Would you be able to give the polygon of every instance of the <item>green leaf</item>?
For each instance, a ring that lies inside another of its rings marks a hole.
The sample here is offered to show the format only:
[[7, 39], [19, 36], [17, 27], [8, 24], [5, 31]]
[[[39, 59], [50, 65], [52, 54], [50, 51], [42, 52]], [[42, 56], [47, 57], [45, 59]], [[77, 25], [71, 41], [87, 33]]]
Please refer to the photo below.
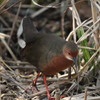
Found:
[[[88, 50], [86, 49], [82, 49], [83, 55], [84, 60], [87, 61], [90, 59], [90, 54]], [[82, 27], [81, 27], [79, 28], [78, 28], [76, 32], [77, 32], [78, 38], [80, 38], [84, 33], [84, 32]], [[84, 40], [79, 44], [82, 46], [88, 46], [88, 40], [86, 39]]]

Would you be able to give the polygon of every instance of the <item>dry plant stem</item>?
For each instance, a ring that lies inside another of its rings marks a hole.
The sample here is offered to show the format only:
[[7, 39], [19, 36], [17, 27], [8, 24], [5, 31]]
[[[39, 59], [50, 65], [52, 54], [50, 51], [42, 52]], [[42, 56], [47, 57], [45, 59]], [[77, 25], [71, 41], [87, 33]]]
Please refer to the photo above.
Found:
[[[30, 97], [28, 98], [33, 98], [33, 97], [41, 95], [47, 92], [46, 91], [44, 88], [43, 90], [38, 92], [28, 96]], [[56, 87], [56, 83], [53, 85], [49, 86], [49, 91], [51, 91], [55, 89]], [[87, 95], [99, 92], [100, 90], [100, 89], [96, 89], [95, 91], [91, 91], [87, 93]], [[59, 84], [62, 84], [66, 82], [61, 82], [63, 83], [59, 82]], [[83, 95], [81, 96], [84, 96], [84, 93], [82, 93]], [[67, 81], [68, 81], [68, 80], [67, 79]], [[67, 91], [67, 93], [68, 93], [68, 92]]]
[[76, 42], [76, 35], [75, 26], [75, 22], [74, 11], [74, 7], [72, 2], [72, 14], [73, 26], [73, 30], [74, 42]]
[[43, 90], [38, 92], [31, 95], [29, 95], [29, 99], [34, 98], [32, 97], [38, 96], [47, 92], [46, 91], [45, 89]]
[[64, 12], [65, 7], [63, 7], [65, 2], [62, 2], [61, 5], [61, 35], [64, 40], [64, 20], [66, 9]]
[[[1, 97], [2, 99], [4, 96], [8, 96], [6, 97], [11, 96], [16, 96], [13, 94], [2, 94]], [[10, 99], [6, 99], [4, 100], [8, 100]], [[11, 98], [10, 100], [12, 100]]]
[[[52, 3], [51, 3], [49, 8], [48, 6], [50, 5], [46, 6], [42, 6], [44, 7], [33, 14], [32, 13], [31, 18], [35, 18], [36, 17], [45, 11], [52, 7], [52, 5], [56, 4], [54, 3], [56, 2]], [[76, 4], [80, 3], [78, 2], [74, 3]], [[83, 0], [80, 0], [81, 3]], [[71, 6], [70, 4], [69, 6]]]
[[[21, 88], [25, 90], [25, 88], [21, 85], [23, 84], [21, 84], [14, 79], [6, 70], [4, 70], [5, 72], [4, 73], [0, 73], [0, 75], [2, 75], [5, 79], [9, 79], [10, 80]], [[0, 61], [13, 73], [14, 77], [16, 77], [16, 75], [14, 71], [4, 62], [2, 58], [0, 58]]]
[[[11, 33], [10, 34], [10, 38], [11, 36], [12, 37], [15, 27], [16, 22], [20, 11], [21, 5], [23, 3], [20, 2], [18, 10], [13, 23]], [[8, 40], [8, 45], [10, 42], [11, 38]]]
[[[92, 20], [88, 21], [89, 20], [86, 20], [84, 21], [79, 25], [76, 27], [75, 31], [79, 28], [83, 26], [87, 26], [85, 25], [93, 23], [92, 22]], [[73, 34], [73, 32], [72, 30], [66, 39], [67, 42], [72, 36]]]
[[74, 0], [71, 0], [71, 2], [73, 9], [73, 14], [77, 22], [76, 21], [77, 25], [79, 25], [81, 24], [81, 21], [79, 15], [75, 6]]
[[68, 70], [68, 79], [72, 78], [71, 77], [71, 67], [69, 67]]
[[3, 9], [8, 2], [10, 0], [4, 0], [0, 6], [0, 11]]
[[[93, 29], [91, 28], [94, 26], [90, 26], [92, 27], [88, 29], [81, 37], [77, 42], [78, 43], [79, 43], [84, 40], [92, 34], [99, 28], [99, 24]], [[87, 33], [87, 31], [90, 31], [90, 32]], [[91, 30], [92, 30], [93, 31], [91, 31]]]
[[100, 88], [93, 91], [89, 92], [87, 92], [87, 95], [92, 95], [94, 93], [100, 93]]
[[83, 46], [78, 45], [79, 48], [84, 49], [93, 50], [97, 50], [94, 48]]
[[17, 61], [13, 61], [3, 60], [7, 63], [14, 64], [18, 64], [16, 63], [20, 64], [27, 65], [25, 64], [29, 65], [31, 65], [27, 62], [22, 61], [24, 62], [20, 61], [15, 62]]
[[66, 94], [67, 94], [77, 86], [78, 85], [74, 82], [66, 92]]
[[1, 11], [0, 14], [1, 14], [8, 10], [20, 2], [25, 1], [23, 0], [19, 0], [13, 4], [9, 7]]
[[44, 6], [39, 4], [34, 1], [36, 0], [32, 0], [32, 3], [37, 6], [41, 7], [50, 8], [56, 8], [58, 7], [54, 6], [55, 2], [54, 4], [47, 5], [49, 6]]
[[[87, 61], [85, 65], [84, 65], [82, 70], [78, 73], [79, 75], [82, 74], [81, 76], [85, 76], [84, 75], [87, 71], [89, 67], [89, 65], [98, 53], [99, 51], [100, 53], [100, 46], [97, 50], [91, 57], [88, 61], [88, 63]], [[80, 77], [80, 81], [82, 78], [83, 77]], [[84, 72], [84, 73], [83, 74], [83, 72]]]
[[[59, 81], [65, 82], [68, 81], [67, 83], [73, 83], [67, 80], [69, 79], [65, 78], [61, 78], [57, 79], [53, 78], [54, 79], [47, 79], [47, 83], [48, 82], [52, 83], [50, 82], [56, 82], [57, 84], [57, 80], [59, 84]], [[31, 80], [29, 79], [25, 80], [27, 79], [22, 79], [20, 80], [24, 83], [31, 82]], [[29, 78], [33, 76], [29, 75], [31, 76], [24, 76], [20, 75], [20, 77], [25, 78]], [[42, 79], [38, 79], [37, 82], [42, 82], [43, 84], [43, 80]], [[65, 76], [68, 77], [68, 76], [69, 75]]]
[[10, 27], [8, 23], [4, 20], [2, 16], [0, 16], [0, 19], [4, 25], [8, 28]]
[[[12, 23], [16, 15], [8, 11], [7, 11], [5, 12], [1, 15], [6, 16], [7, 16], [7, 18], [12, 20]], [[22, 19], [19, 15], [18, 18], [17, 22], [20, 22], [21, 18]]]
[[10, 36], [0, 32], [0, 38], [3, 38], [3, 40], [6, 36], [6, 38], [10, 38]]
[[75, 27], [75, 23], [74, 12], [72, 11], [73, 23], [73, 30], [74, 42], [76, 42], [76, 34]]
[[[91, 3], [91, 7], [93, 20], [93, 24], [96, 22], [97, 18], [97, 10], [95, 6], [94, 7], [93, 2], [95, 2], [95, 0], [91, 0], [92, 2]], [[97, 30], [96, 30], [93, 35], [94, 36], [94, 40], [96, 48], [96, 49], [99, 48], [99, 37], [98, 39], [99, 35]], [[95, 29], [96, 25], [95, 24], [93, 28]]]
[[0, 73], [0, 74], [4, 79], [12, 81], [15, 85], [19, 86], [21, 89], [25, 90], [25, 87], [14, 79], [9, 73], [5, 70], [6, 73]]
[[[100, 96], [89, 96], [91, 95], [100, 93], [100, 89], [96, 90], [87, 92], [87, 97], [89, 94], [88, 100], [100, 100]], [[84, 100], [83, 96], [84, 98], [84, 93], [80, 93], [82, 94], [73, 95], [72, 99], [69, 99], [72, 100]], [[65, 97], [64, 100], [69, 100], [67, 97]], [[71, 97], [72, 96], [68, 97], [71, 98]], [[76, 99], [76, 98], [77, 98], [78, 99]]]
[[1, 39], [2, 42], [5, 46], [11, 55], [13, 59], [17, 62], [17, 58], [16, 57], [8, 45], [4, 39]]
[[1, 100], [1, 88], [0, 90], [0, 100]]
[[[34, 5], [32, 5], [22, 4], [21, 8], [34, 8]], [[13, 6], [16, 7], [20, 7], [17, 5]]]
[[87, 100], [87, 88], [85, 88], [85, 91], [84, 100]]
[[13, 73], [16, 78], [15, 72], [10, 68], [11, 67], [7, 65], [1, 57], [0, 56], [0, 61]]
[[96, 8], [100, 11], [100, 5], [99, 7], [100, 1], [98, 0], [97, 1], [99, 2], [97, 3], [98, 2], [93, 2]]
[[[94, 29], [91, 28], [95, 27], [93, 26], [100, 22], [100, 18], [87, 30], [81, 37], [82, 38], [78, 38], [80, 39], [76, 42], [79, 43], [85, 39], [89, 36], [96, 30], [96, 28]], [[92, 29], [92, 30], [91, 34], [90, 33], [89, 31], [91, 30]], [[98, 24], [97, 29], [99, 26]]]
[[[46, 89], [42, 89], [44, 90], [37, 92], [39, 93], [35, 93], [31, 95], [29, 95], [29, 98], [31, 98], [35, 96], [38, 96], [44, 93], [46, 93]], [[49, 91], [49, 92], [53, 90], [59, 86], [55, 87], [57, 86], [53, 84], [48, 87]]]
[[[74, 3], [74, 0], [71, 1], [72, 4], [72, 7], [73, 7], [73, 13], [72, 14], [73, 14], [73, 17], [75, 17], [73, 18], [73, 21], [76, 19], [76, 24], [79, 26], [80, 24], [82, 24], [81, 20], [76, 8], [76, 10], [75, 3]], [[77, 35], [75, 34], [75, 22], [73, 22], [73, 28], [74, 28], [73, 32], [74, 32], [74, 35]], [[84, 31], [83, 27], [81, 25], [83, 31]], [[76, 37], [74, 36], [75, 39]], [[76, 18], [74, 19], [74, 18]], [[75, 42], [76, 42], [76, 41]]]
[[[34, 13], [34, 14], [31, 15], [31, 18], [35, 18], [36, 17], [45, 11], [49, 9], [50, 8], [43, 7], [45, 8], [42, 8]], [[56, 3], [52, 3], [50, 5], [54, 4]]]
[[[55, 4], [57, 3], [55, 2], [56, 3], [52, 4], [45, 6], [39, 4], [34, 1], [36, 0], [32, 0], [33, 4], [40, 7], [49, 8], [58, 8], [59, 6], [58, 7], [53, 4]], [[80, 0], [79, 2], [78, 0], [75, 4], [75, 5], [83, 1], [85, 0]], [[59, 5], [58, 3], [57, 5]], [[69, 6], [71, 6], [70, 4]], [[26, 6], [27, 8], [27, 5]], [[25, 6], [24, 5], [24, 7], [25, 7]]]
[[[75, 31], [79, 28], [86, 23], [86, 20], [78, 26], [76, 27]], [[73, 33], [73, 31], [71, 32], [70, 33], [67, 38], [66, 41], [67, 41], [72, 37]]]
[[61, 35], [63, 39], [64, 37], [64, 13], [61, 18]]
[[[54, 82], [58, 82], [56, 81], [60, 82], [58, 81], [64, 81], [64, 83], [67, 79], [68, 81], [68, 74], [65, 74], [64, 76], [57, 78], [47, 79], [47, 82], [51, 82], [49, 83]], [[43, 84], [43, 80], [42, 79], [38, 79], [37, 82], [42, 82]], [[74, 76], [76, 74], [74, 73], [70, 75]], [[30, 82], [32, 81], [27, 79], [28, 82]], [[25, 82], [24, 79], [23, 80], [22, 78], [22, 82]], [[24, 78], [24, 77], [28, 77], [26, 76], [21, 76]], [[70, 80], [68, 83], [72, 83]], [[32, 69], [31, 66], [30, 68]], [[12, 68], [12, 67], [11, 66], [11, 68]], [[15, 66], [15, 68], [16, 68], [16, 67]], [[27, 68], [27, 67], [26, 66], [26, 68]], [[31, 75], [30, 74], [30, 76], [31, 76]], [[66, 77], [67, 77], [67, 78], [66, 79]]]
[[1, 31], [11, 31], [11, 28], [2, 28]]

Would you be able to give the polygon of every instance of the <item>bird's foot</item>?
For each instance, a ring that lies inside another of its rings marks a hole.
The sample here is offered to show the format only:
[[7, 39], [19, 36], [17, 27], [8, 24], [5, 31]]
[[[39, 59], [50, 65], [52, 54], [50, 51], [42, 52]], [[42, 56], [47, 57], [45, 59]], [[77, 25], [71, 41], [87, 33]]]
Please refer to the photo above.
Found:
[[55, 99], [55, 97], [48, 97], [48, 100]]
[[28, 88], [27, 88], [23, 91], [26, 92], [30, 89]]
[[36, 81], [34, 79], [32, 83], [28, 88], [27, 88], [23, 91], [26, 92], [30, 92], [34, 93], [35, 92], [39, 92], [39, 90], [36, 85]]
[[39, 90], [37, 86], [36, 85], [35, 81], [33, 79], [32, 87], [32, 91], [33, 93], [35, 89], [38, 93]]
[[[48, 96], [48, 100], [55, 99], [57, 97]], [[64, 96], [60, 96], [59, 99], [66, 97]]]
[[40, 77], [40, 72], [39, 72], [34, 80], [33, 79], [32, 86], [32, 91], [33, 93], [35, 89], [36, 90], [39, 91], [36, 85], [36, 83], [38, 79], [39, 75]]
[[32, 87], [30, 87], [32, 86], [28, 87], [23, 91], [26, 93], [32, 93]]
[[52, 97], [48, 92], [47, 94], [48, 100], [55, 99], [55, 97]]
[[[48, 100], [55, 99], [57, 97], [53, 97], [48, 94], [47, 93], [48, 99]], [[59, 99], [66, 97], [64, 96], [60, 96]], [[58, 99], [57, 98], [57, 100], [58, 100]]]

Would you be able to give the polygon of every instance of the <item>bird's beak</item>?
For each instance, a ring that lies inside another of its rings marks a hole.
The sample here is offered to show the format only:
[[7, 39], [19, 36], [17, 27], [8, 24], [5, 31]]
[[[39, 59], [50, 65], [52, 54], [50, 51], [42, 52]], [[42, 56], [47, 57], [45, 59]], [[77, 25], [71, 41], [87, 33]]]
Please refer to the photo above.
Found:
[[74, 63], [76, 68], [77, 66], [77, 57], [73, 57], [72, 60]]
[[76, 61], [76, 57], [73, 57], [72, 60], [75, 64]]
[[69, 57], [67, 56], [66, 58], [72, 61], [74, 61], [72, 62], [76, 65], [74, 66], [77, 67], [77, 57]]

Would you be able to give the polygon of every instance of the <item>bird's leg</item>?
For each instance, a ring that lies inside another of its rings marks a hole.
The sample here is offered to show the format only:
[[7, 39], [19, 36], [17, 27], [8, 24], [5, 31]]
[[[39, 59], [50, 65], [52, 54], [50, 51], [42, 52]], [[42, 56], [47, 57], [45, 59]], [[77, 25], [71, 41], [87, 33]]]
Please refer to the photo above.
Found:
[[38, 79], [39, 75], [40, 77], [40, 73], [39, 71], [35, 79], [33, 80], [32, 87], [33, 89], [33, 85], [35, 87], [37, 91], [39, 91], [36, 85], [36, 83]]
[[[39, 91], [36, 85], [37, 80], [40, 75], [40, 73], [39, 71], [36, 77], [33, 81], [31, 86], [32, 90], [33, 93], [34, 91], [34, 86], [36, 90]], [[25, 92], [27, 92], [28, 89], [29, 91], [29, 88], [28, 88], [24, 90], [26, 91]]]
[[[46, 77], [44, 74], [43, 79], [46, 89], [48, 99], [55, 99], [55, 97], [51, 97], [47, 84]], [[64, 98], [66, 96], [60, 96], [60, 98]]]
[[47, 84], [46, 77], [44, 74], [43, 79], [46, 89], [48, 99], [55, 99], [55, 97], [51, 97]]
[[36, 77], [33, 81], [33, 83], [35, 86], [38, 79], [39, 75], [40, 77], [40, 73], [39, 71]]

